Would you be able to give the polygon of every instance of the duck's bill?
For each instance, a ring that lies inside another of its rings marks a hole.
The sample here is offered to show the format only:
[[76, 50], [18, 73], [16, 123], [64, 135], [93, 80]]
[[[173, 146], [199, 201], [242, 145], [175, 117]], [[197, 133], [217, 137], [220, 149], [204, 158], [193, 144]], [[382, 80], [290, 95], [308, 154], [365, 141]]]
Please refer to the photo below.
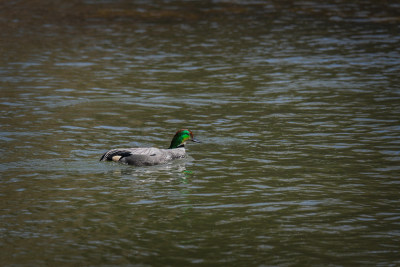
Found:
[[196, 143], [200, 143], [202, 142], [198, 140], [193, 138], [192, 140], [191, 138], [191, 141]]

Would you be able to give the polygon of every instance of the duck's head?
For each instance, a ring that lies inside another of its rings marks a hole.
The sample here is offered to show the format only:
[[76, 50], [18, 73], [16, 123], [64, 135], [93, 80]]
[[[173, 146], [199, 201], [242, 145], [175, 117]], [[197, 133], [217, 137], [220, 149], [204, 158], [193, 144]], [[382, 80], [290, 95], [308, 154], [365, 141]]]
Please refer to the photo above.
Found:
[[177, 131], [172, 140], [169, 149], [179, 148], [178, 147], [184, 146], [184, 144], [188, 141], [190, 141], [200, 143], [200, 141], [196, 140], [193, 135], [193, 134], [190, 130], [186, 129], [182, 129], [178, 131]]

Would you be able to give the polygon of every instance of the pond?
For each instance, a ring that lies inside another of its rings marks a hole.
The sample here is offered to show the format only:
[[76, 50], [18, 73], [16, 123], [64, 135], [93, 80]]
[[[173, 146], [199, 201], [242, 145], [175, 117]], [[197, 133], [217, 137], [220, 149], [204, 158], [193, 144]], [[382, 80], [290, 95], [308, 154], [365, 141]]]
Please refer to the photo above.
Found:
[[[48, 2], [8, 1], [0, 4], [0, 91], [1, 257], [2, 265], [117, 265], [180, 266], [201, 265], [274, 266], [323, 265], [346, 266], [356, 265], [391, 266], [400, 265], [400, 46], [400, 5], [394, 1], [329, 1], [323, 4], [316, 1], [61, 1]], [[152, 147], [167, 148], [175, 131], [188, 127], [202, 143], [187, 143], [188, 158], [168, 164], [151, 167], [138, 167], [99, 161], [102, 154], [113, 147]]]

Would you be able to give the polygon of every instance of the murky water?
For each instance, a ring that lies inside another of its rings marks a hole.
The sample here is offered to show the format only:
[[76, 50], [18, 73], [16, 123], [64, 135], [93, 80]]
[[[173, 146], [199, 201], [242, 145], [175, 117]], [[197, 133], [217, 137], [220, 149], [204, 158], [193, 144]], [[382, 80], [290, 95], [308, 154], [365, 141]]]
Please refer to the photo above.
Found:
[[[356, 1], [352, 3], [338, 0], [323, 4], [315, 2], [262, 1], [144, 2], [88, 2], [54, 1], [37, 6], [29, 1], [7, 1], [0, 4], [0, 94], [0, 127], [1, 261], [3, 266], [28, 265], [189, 265], [193, 264], [250, 266], [331, 265], [336, 266], [369, 265], [400, 266], [400, 34], [400, 6], [393, 1]], [[203, 144], [188, 144], [189, 158], [164, 166], [141, 168], [97, 161], [109, 148], [144, 146], [167, 147], [174, 133], [181, 128], [190, 128]]]

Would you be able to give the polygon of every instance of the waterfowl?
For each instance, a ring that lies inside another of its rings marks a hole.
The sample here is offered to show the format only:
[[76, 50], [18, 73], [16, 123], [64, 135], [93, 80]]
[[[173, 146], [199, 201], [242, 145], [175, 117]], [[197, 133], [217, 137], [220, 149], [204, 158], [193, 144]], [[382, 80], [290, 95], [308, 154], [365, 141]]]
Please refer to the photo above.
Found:
[[163, 164], [171, 161], [177, 159], [186, 157], [185, 147], [186, 141], [199, 142], [198, 140], [194, 138], [193, 134], [190, 130], [186, 129], [181, 129], [175, 134], [168, 149], [160, 149], [152, 147], [142, 148], [132, 148], [112, 149], [103, 154], [100, 161], [114, 161], [136, 166], [150, 166], [154, 165]]

